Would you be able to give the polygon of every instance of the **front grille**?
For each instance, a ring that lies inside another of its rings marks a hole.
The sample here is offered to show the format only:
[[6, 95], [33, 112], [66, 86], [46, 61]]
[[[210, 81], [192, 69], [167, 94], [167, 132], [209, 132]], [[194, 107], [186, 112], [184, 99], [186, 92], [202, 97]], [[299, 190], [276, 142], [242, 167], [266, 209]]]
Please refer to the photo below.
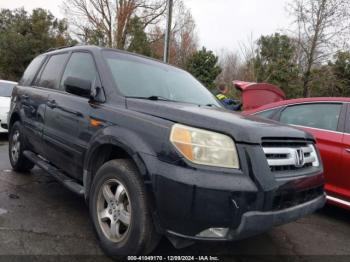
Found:
[[298, 170], [307, 169], [314, 166], [319, 166], [318, 158], [315, 147], [311, 142], [303, 140], [263, 140], [262, 146], [269, 166], [272, 172], [280, 172], [293, 171]]
[[279, 210], [284, 209], [310, 201], [322, 195], [324, 191], [323, 186], [322, 186], [315, 188], [297, 192], [282, 193], [276, 196], [273, 201], [272, 210]]

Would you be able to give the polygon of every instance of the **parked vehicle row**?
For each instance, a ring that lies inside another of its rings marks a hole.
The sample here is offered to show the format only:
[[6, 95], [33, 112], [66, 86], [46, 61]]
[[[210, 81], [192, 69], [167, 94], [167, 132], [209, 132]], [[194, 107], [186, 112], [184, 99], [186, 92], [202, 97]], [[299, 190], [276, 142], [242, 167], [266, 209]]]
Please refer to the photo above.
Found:
[[41, 55], [34, 59], [13, 91], [8, 123], [9, 133], [9, 155], [13, 170], [25, 172], [37, 165], [46, 171], [71, 190], [86, 198], [96, 234], [103, 249], [110, 255], [146, 254], [154, 249], [162, 235], [167, 236], [176, 247], [183, 247], [198, 241], [230, 241], [248, 237], [265, 231], [274, 226], [290, 222], [313, 212], [325, 204], [323, 166], [313, 137], [304, 131], [252, 116], [246, 117], [226, 111], [206, 88], [185, 71], [144, 57], [115, 50], [91, 46], [79, 46], [52, 51]]

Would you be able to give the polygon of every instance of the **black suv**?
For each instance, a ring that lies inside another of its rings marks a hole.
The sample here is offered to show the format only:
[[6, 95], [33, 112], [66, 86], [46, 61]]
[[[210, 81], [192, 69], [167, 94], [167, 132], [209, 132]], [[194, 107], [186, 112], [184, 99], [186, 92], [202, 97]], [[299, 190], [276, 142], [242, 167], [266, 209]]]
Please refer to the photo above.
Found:
[[163, 234], [177, 247], [183, 247], [197, 241], [225, 241], [241, 239], [267, 230], [274, 226], [292, 221], [311, 213], [325, 205], [322, 164], [312, 136], [300, 130], [256, 117], [247, 117], [225, 110], [206, 88], [185, 71], [154, 60], [116, 50], [90, 46], [77, 46], [50, 51], [35, 58], [26, 70], [20, 82], [13, 92], [8, 122], [9, 135], [9, 157], [14, 170], [26, 172], [37, 165], [75, 192], [85, 197], [97, 236], [103, 249], [111, 255], [147, 254], [154, 249]]

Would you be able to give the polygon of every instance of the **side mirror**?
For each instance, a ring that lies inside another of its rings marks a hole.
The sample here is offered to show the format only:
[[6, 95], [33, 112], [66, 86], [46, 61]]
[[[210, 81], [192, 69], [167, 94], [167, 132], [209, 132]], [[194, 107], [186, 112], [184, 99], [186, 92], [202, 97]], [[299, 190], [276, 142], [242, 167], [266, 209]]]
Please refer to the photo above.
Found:
[[92, 84], [91, 81], [79, 78], [73, 77], [67, 77], [67, 78], [64, 82], [64, 86], [66, 91], [69, 93], [84, 97], [90, 98], [91, 94], [91, 88]]

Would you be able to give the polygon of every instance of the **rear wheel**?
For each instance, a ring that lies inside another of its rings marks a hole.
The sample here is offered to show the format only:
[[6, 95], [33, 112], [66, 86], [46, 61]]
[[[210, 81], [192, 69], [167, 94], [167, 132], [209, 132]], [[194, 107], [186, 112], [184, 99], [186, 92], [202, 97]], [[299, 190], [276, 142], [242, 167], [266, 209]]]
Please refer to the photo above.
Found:
[[103, 250], [108, 254], [112, 256], [120, 256], [142, 254], [146, 254], [152, 251], [158, 244], [160, 237], [156, 232], [149, 209], [149, 205], [143, 181], [142, 181], [134, 164], [130, 160], [122, 159], [108, 161], [100, 168], [94, 178], [90, 194], [89, 202], [90, 212], [98, 239]]
[[9, 157], [12, 167], [15, 171], [24, 172], [30, 171], [34, 166], [34, 164], [29, 160], [25, 157], [23, 153], [25, 149], [25, 137], [23, 136], [22, 127], [20, 122], [15, 122], [12, 127], [9, 136]]

